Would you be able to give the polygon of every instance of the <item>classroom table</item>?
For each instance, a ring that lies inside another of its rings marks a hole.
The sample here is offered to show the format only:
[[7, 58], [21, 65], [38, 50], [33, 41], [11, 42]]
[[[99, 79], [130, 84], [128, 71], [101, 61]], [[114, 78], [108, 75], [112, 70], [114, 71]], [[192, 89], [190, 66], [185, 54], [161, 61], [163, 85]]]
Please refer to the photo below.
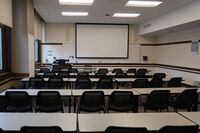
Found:
[[72, 89], [72, 95], [74, 98], [74, 112], [76, 112], [76, 97], [81, 97], [83, 93], [83, 92], [88, 91], [103, 91], [105, 96], [110, 96], [113, 91], [129, 91], [133, 92], [134, 96], [134, 102], [135, 100], [134, 104], [135, 108], [134, 112], [138, 112], [138, 96], [140, 96], [140, 94], [132, 89]]
[[20, 131], [20, 128], [23, 126], [57, 126], [61, 127], [63, 131], [71, 132], [75, 132], [77, 129], [77, 114], [71, 113], [0, 113], [0, 128], [6, 131]]
[[[198, 125], [200, 126], [200, 112], [177, 112], [186, 118], [192, 121]], [[199, 128], [200, 130], [200, 127]]]
[[147, 131], [156, 131], [163, 127], [164, 126], [170, 125], [175, 126], [181, 126], [196, 125], [196, 124], [178, 114], [179, 113], [172, 112], [174, 113], [120, 113], [100, 114], [78, 114], [79, 131], [82, 132], [103, 132], [108, 126], [112, 126], [131, 127], [145, 127], [149, 130]]

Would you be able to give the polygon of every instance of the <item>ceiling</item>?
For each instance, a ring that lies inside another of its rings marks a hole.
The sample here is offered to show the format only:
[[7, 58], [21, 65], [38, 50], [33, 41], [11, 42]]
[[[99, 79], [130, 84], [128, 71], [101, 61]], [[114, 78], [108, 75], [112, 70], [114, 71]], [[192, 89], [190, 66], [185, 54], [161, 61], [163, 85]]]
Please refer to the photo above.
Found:
[[[94, 2], [92, 6], [90, 6], [60, 5], [58, 0], [34, 0], [34, 5], [36, 10], [47, 23], [120, 23], [135, 24], [139, 24], [164, 14], [170, 11], [178, 8], [195, 0], [158, 0], [163, 2], [162, 4], [158, 6], [153, 8], [131, 7], [127, 7], [123, 6], [127, 3], [128, 0], [94, 0]], [[89, 15], [85, 17], [76, 17], [62, 16], [60, 12], [65, 11], [89, 12]], [[114, 12], [127, 13], [138, 13], [142, 14], [139, 17], [135, 18], [113, 18], [112, 16]], [[105, 16], [105, 14], [110, 14], [110, 16]]]

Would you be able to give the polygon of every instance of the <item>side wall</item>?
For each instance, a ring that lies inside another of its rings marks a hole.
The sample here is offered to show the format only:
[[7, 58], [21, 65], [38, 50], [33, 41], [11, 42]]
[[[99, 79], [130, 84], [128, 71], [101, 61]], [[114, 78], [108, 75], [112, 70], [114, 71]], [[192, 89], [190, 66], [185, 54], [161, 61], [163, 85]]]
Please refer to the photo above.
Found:
[[[156, 46], [155, 48], [156, 58], [156, 62], [157, 64], [161, 64], [177, 66], [183, 67], [200, 69], [200, 63], [199, 58], [200, 60], [200, 53], [196, 54], [192, 52], [191, 51], [191, 43], [182, 43], [180, 44], [170, 45]], [[200, 34], [200, 28], [198, 27], [196, 28], [194, 28], [186, 30], [170, 33], [164, 35], [158, 36], [157, 41], [157, 43], [178, 42], [179, 41], [200, 40], [199, 32]], [[158, 68], [154, 71], [159, 72], [166, 72], [170, 77], [177, 76], [183, 76], [187, 83], [193, 84], [194, 81], [200, 81], [200, 75], [198, 74], [187, 72], [180, 71], [167, 69], [162, 68]]]

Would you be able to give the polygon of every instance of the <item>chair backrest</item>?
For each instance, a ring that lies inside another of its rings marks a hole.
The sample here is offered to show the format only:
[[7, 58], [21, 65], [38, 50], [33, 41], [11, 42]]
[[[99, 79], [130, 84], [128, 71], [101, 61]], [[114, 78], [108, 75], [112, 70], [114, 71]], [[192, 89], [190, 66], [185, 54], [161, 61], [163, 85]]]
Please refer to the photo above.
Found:
[[181, 87], [181, 85], [182, 77], [173, 77], [175, 78], [171, 78], [169, 82], [168, 80], [167, 86], [170, 87]]
[[62, 71], [61, 68], [53, 68], [52, 71], [52, 73], [60, 73]]
[[22, 126], [20, 130], [21, 132], [22, 133], [63, 133], [62, 129], [60, 127], [56, 126], [42, 127], [43, 126], [37, 127], [39, 126], [35, 127], [37, 126], [32, 127], [34, 126], [23, 126], [23, 128]]
[[197, 93], [197, 89], [186, 89], [188, 90], [184, 90], [180, 95], [179, 94], [176, 100], [176, 108], [181, 109], [191, 109], [194, 104], [195, 104], [196, 100]]
[[153, 87], [151, 88], [156, 87], [162, 87], [163, 86], [163, 82], [162, 78], [154, 78], [150, 81], [149, 82], [148, 87]]
[[148, 133], [147, 129], [145, 128], [139, 127], [141, 128], [131, 127], [118, 127], [110, 126], [106, 128], [105, 133]]
[[58, 77], [51, 77], [50, 79], [49, 77], [47, 88], [50, 89], [63, 89], [65, 86], [63, 79], [64, 78]]
[[89, 78], [89, 73], [85, 72], [81, 72], [83, 73], [78, 73], [78, 77]]
[[37, 77], [31, 77], [29, 80], [30, 87], [36, 89], [44, 89], [45, 87], [45, 82], [43, 78]]
[[[7, 91], [5, 94], [6, 101], [7, 105], [6, 109], [9, 111], [14, 112], [21, 112], [32, 111], [32, 104], [31, 99], [27, 92], [23, 91]], [[28, 107], [30, 108], [27, 108]]]
[[92, 88], [92, 84], [90, 79], [88, 78], [80, 78], [80, 77], [76, 79], [75, 85], [75, 89], [91, 89]]
[[110, 97], [109, 98], [109, 110], [122, 111], [133, 111], [134, 105], [134, 97], [133, 92], [129, 91], [113, 91]]
[[128, 69], [127, 72], [128, 73], [136, 73], [137, 70], [134, 68], [130, 68], [132, 69]]
[[106, 77], [106, 73], [95, 73], [95, 77], [98, 78], [102, 78]]
[[123, 73], [122, 69], [120, 68], [117, 68], [113, 69], [112, 73]]
[[100, 78], [97, 84], [97, 89], [113, 89], [113, 79], [111, 78], [106, 77], [104, 78]]
[[136, 73], [139, 74], [146, 74], [147, 73], [147, 69], [143, 68], [139, 68]]
[[147, 88], [148, 86], [148, 79], [137, 79], [132, 83], [132, 87], [135, 88]]
[[51, 73], [53, 72], [49, 73], [44, 73], [44, 76], [42, 77], [48, 78], [52, 77], [56, 77], [55, 73]]
[[127, 78], [127, 73], [116, 73], [115, 78]]
[[42, 73], [50, 73], [50, 69], [48, 68], [41, 68], [39, 72]]
[[71, 69], [69, 69], [69, 73], [78, 73], [78, 70], [73, 68]]
[[62, 72], [58, 73], [58, 77], [65, 78], [69, 78], [69, 74], [66, 70], [65, 72]]
[[162, 79], [166, 77], [166, 74], [164, 73], [154, 73], [153, 78], [156, 79], [154, 78], [159, 78], [160, 79], [161, 78]]
[[102, 91], [85, 91], [82, 95], [80, 100], [79, 111], [83, 111], [94, 112], [103, 110], [104, 108], [105, 101], [104, 100], [104, 92]]
[[108, 73], [108, 69], [104, 68], [100, 68], [100, 70], [99, 68], [97, 73], [106, 73], [104, 74]]
[[195, 126], [166, 126], [161, 128], [157, 133], [197, 133], [198, 131], [199, 126], [197, 125], [193, 125]]
[[148, 105], [156, 106], [158, 107], [163, 106], [163, 107], [168, 105], [169, 104], [169, 100], [170, 90], [155, 90], [151, 92], [150, 95], [147, 96], [147, 100], [146, 101]]
[[63, 113], [62, 100], [60, 93], [57, 91], [39, 91], [37, 95], [36, 103], [36, 107], [37, 111], [44, 112], [53, 112], [62, 111]]

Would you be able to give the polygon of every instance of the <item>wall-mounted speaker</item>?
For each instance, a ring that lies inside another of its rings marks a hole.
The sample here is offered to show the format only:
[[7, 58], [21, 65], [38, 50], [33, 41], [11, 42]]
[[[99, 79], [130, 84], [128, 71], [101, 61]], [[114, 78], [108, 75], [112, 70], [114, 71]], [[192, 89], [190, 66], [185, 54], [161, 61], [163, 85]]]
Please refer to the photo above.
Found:
[[148, 61], [148, 56], [143, 56], [143, 61]]

